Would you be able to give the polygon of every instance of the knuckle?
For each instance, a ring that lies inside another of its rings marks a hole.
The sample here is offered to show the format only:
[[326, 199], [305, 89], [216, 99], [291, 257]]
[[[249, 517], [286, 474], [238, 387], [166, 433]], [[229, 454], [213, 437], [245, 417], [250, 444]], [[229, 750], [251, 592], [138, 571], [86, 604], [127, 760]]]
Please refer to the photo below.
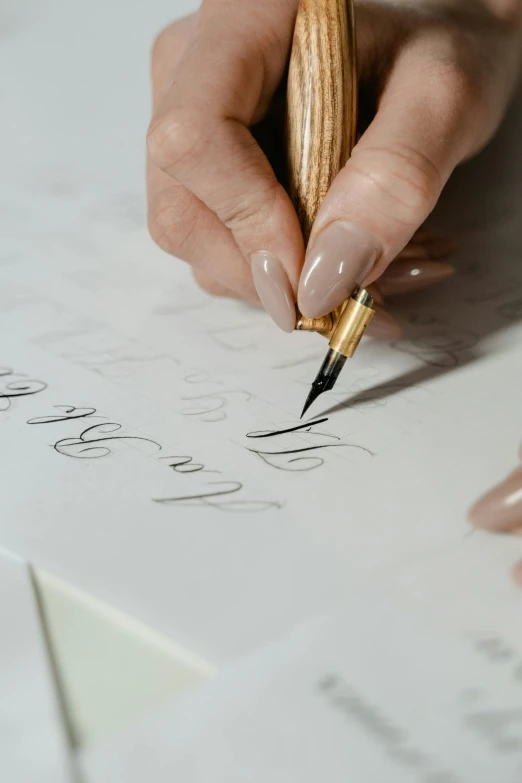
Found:
[[246, 197], [239, 202], [234, 202], [223, 206], [226, 217], [223, 221], [225, 226], [234, 233], [241, 230], [245, 227], [247, 227], [259, 216], [259, 201], [254, 197]]
[[197, 219], [191, 199], [187, 195], [172, 193], [160, 195], [149, 211], [148, 222], [149, 233], [156, 244], [171, 255], [182, 257], [197, 226]]
[[363, 181], [364, 190], [369, 193], [371, 199], [386, 216], [398, 222], [417, 227], [432, 210], [441, 191], [443, 182], [442, 176], [434, 162], [426, 155], [407, 144], [396, 143], [392, 146], [379, 148], [371, 147], [358, 151], [354, 150], [351, 166]]
[[455, 119], [462, 118], [463, 113], [479, 105], [482, 92], [481, 86], [482, 82], [473, 69], [457, 58], [452, 58], [440, 61], [434, 66], [433, 77], [444, 102], [445, 112], [454, 114]]
[[192, 167], [197, 157], [200, 143], [198, 126], [190, 116], [181, 116], [171, 111], [166, 115], [153, 119], [149, 127], [147, 135], [147, 151], [152, 161], [162, 170], [182, 177], [188, 168]]
[[265, 229], [271, 223], [280, 203], [282, 194], [281, 187], [277, 181], [261, 180], [258, 185], [243, 193], [240, 200], [236, 198], [229, 203], [222, 206], [220, 211], [225, 226], [234, 233], [245, 231], [251, 231], [254, 227], [261, 226]]

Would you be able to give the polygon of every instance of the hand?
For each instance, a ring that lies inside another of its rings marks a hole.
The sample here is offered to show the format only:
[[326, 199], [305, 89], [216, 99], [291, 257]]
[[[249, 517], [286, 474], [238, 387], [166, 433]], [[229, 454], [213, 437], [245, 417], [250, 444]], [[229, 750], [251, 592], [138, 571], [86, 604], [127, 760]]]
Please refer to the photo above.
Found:
[[[305, 316], [320, 316], [342, 302], [356, 282], [368, 285], [378, 280], [383, 290], [395, 293], [449, 275], [451, 267], [417, 262], [445, 254], [446, 247], [415, 233], [431, 211], [455, 165], [482, 149], [499, 125], [515, 85], [522, 51], [520, 29], [514, 11], [517, 0], [463, 0], [434, 0], [402, 5], [384, 0], [368, 0], [357, 5], [358, 51], [362, 99], [375, 115], [327, 195], [317, 219], [306, 256], [295, 210], [277, 177], [283, 146], [278, 110], [284, 97], [280, 88], [290, 50], [297, 0], [204, 0], [200, 12], [165, 29], [155, 45], [153, 60], [154, 112], [148, 135], [149, 226], [154, 239], [168, 252], [192, 264], [199, 284], [214, 294], [236, 296], [252, 302], [259, 298], [276, 323], [288, 332], [294, 328], [296, 298]], [[380, 309], [373, 326], [386, 338], [398, 334], [396, 320]], [[413, 236], [408, 262], [401, 254]]]
[[[476, 527], [502, 533], [521, 534], [522, 530], [522, 464], [511, 473], [505, 480], [482, 497], [472, 508], [469, 513], [469, 519]], [[516, 581], [522, 586], [522, 561], [514, 568], [513, 575]], [[519, 453], [522, 460], [522, 446]]]

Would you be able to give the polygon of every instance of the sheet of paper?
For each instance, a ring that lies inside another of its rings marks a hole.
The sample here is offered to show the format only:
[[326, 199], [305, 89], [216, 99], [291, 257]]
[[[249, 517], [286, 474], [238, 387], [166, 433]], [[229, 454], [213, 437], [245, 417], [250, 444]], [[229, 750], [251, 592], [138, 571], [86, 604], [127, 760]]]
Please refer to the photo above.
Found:
[[[3, 107], [10, 121], [1, 128], [3, 159], [0, 265], [0, 433], [3, 491], [0, 495], [0, 542], [40, 567], [154, 627], [218, 666], [279, 635], [309, 615], [328, 609], [358, 584], [373, 584], [431, 612], [456, 629], [486, 629], [521, 645], [520, 596], [507, 577], [510, 566], [522, 554], [520, 541], [469, 533], [464, 514], [473, 500], [514, 465], [522, 428], [520, 381], [522, 334], [520, 231], [522, 98], [519, 94], [503, 131], [484, 155], [457, 173], [433, 222], [459, 239], [458, 275], [434, 291], [407, 299], [396, 309], [406, 324], [406, 339], [389, 346], [366, 341], [334, 392], [315, 406], [313, 424], [301, 430], [298, 415], [327, 344], [318, 335], [281, 335], [264, 314], [232, 302], [211, 299], [197, 289], [186, 266], [155, 249], [145, 230], [142, 155], [148, 99], [145, 61], [152, 32], [185, 4], [159, 3], [156, 8], [97, 0], [83, 10], [62, 0], [53, 0], [42, 10], [32, 2], [0, 56]], [[133, 32], [121, 36], [122, 15]], [[118, 40], [118, 66], [114, 65], [114, 40]], [[92, 35], [99, 44], [92, 59]], [[16, 90], [8, 76], [18, 73]]]
[[27, 564], [0, 548], [0, 779], [16, 783], [70, 783], [72, 774], [65, 728], [63, 722], [43, 631]]
[[[441, 613], [456, 613], [461, 622], [492, 623], [499, 631], [520, 634], [520, 625], [512, 622], [521, 598], [508, 579], [508, 567], [522, 552], [518, 539], [494, 539], [478, 532], [467, 538], [466, 507], [493, 469], [480, 450], [485, 436], [501, 455], [506, 443], [504, 469], [517, 448], [511, 413], [519, 397], [516, 380], [519, 365], [493, 360], [490, 374], [473, 367], [457, 377], [463, 401], [474, 395], [475, 404], [464, 411], [462, 402], [448, 403], [446, 413], [404, 439], [402, 447], [372, 458], [369, 466], [348, 464], [334, 455], [318, 470], [293, 474], [275, 469], [248, 452], [248, 442], [207, 437], [205, 429], [146, 397], [132, 395], [97, 375], [26, 343], [5, 341], [10, 357], [31, 368], [35, 385], [42, 377], [51, 381], [45, 390], [13, 399], [1, 428], [4, 453], [10, 456], [3, 473], [10, 490], [2, 498], [1, 530], [7, 541], [22, 527], [24, 556], [50, 571], [178, 638], [212, 661], [225, 660], [281, 632], [293, 622], [338, 600], [357, 580], [384, 580], [400, 586], [409, 570], [417, 568], [417, 595], [440, 593], [444, 558], [452, 558], [461, 575], [457, 597], [438, 606]], [[498, 394], [496, 379], [500, 371], [506, 379], [505, 404], [491, 413], [491, 396]], [[211, 497], [217, 485], [219, 491], [242, 486], [235, 494]], [[205, 467], [195, 472], [175, 471], [184, 464]], [[468, 467], [459, 482], [453, 476], [463, 463]], [[489, 564], [485, 577], [476, 557]], [[425, 568], [433, 561], [441, 570]], [[488, 425], [476, 426], [488, 416]]]
[[522, 772], [522, 657], [510, 661], [508, 651], [492, 646], [488, 638], [448, 636], [419, 616], [398, 613], [392, 605], [363, 594], [349, 600], [341, 612], [305, 625], [276, 644], [224, 671], [213, 683], [121, 735], [117, 740], [83, 755], [82, 766], [90, 783], [137, 782], [149, 777], [158, 783], [179, 779], [187, 783], [230, 783], [247, 779], [253, 783], [326, 780], [336, 783], [354, 779], [361, 783], [487, 783], [497, 778], [504, 783], [519, 783]]

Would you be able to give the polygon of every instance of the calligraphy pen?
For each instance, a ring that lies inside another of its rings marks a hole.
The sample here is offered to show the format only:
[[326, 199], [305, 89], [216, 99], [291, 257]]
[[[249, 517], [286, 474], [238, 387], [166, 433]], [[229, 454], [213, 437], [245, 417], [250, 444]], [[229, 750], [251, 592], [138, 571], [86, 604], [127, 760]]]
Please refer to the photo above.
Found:
[[[300, 0], [297, 15], [288, 74], [286, 127], [288, 170], [291, 196], [307, 243], [319, 208], [332, 182], [349, 157], [356, 141], [357, 112], [357, 76], [354, 8], [353, 0]], [[333, 388], [347, 359], [353, 356], [374, 313], [372, 295], [363, 288], [356, 287], [347, 302], [322, 318], [308, 319], [297, 310], [296, 331], [317, 331], [329, 340], [329, 350], [309, 393], [301, 417], [319, 395]]]

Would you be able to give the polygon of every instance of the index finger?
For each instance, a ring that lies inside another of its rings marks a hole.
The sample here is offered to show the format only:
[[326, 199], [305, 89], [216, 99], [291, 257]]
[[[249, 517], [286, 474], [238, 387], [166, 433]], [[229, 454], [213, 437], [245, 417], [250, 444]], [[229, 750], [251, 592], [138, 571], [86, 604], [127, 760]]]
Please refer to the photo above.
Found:
[[261, 301], [277, 323], [290, 332], [295, 322], [295, 293], [304, 254], [303, 239], [295, 211], [287, 194], [275, 175], [270, 164], [248, 129], [261, 118], [283, 73], [291, 40], [295, 4], [294, 0], [269, 0], [261, 6], [253, 0], [241, 0], [225, 3], [209, 0], [203, 5], [195, 36], [176, 72], [174, 80], [157, 107], [148, 135], [148, 153], [156, 165], [187, 188], [214, 212], [231, 233], [243, 256], [249, 260]]

